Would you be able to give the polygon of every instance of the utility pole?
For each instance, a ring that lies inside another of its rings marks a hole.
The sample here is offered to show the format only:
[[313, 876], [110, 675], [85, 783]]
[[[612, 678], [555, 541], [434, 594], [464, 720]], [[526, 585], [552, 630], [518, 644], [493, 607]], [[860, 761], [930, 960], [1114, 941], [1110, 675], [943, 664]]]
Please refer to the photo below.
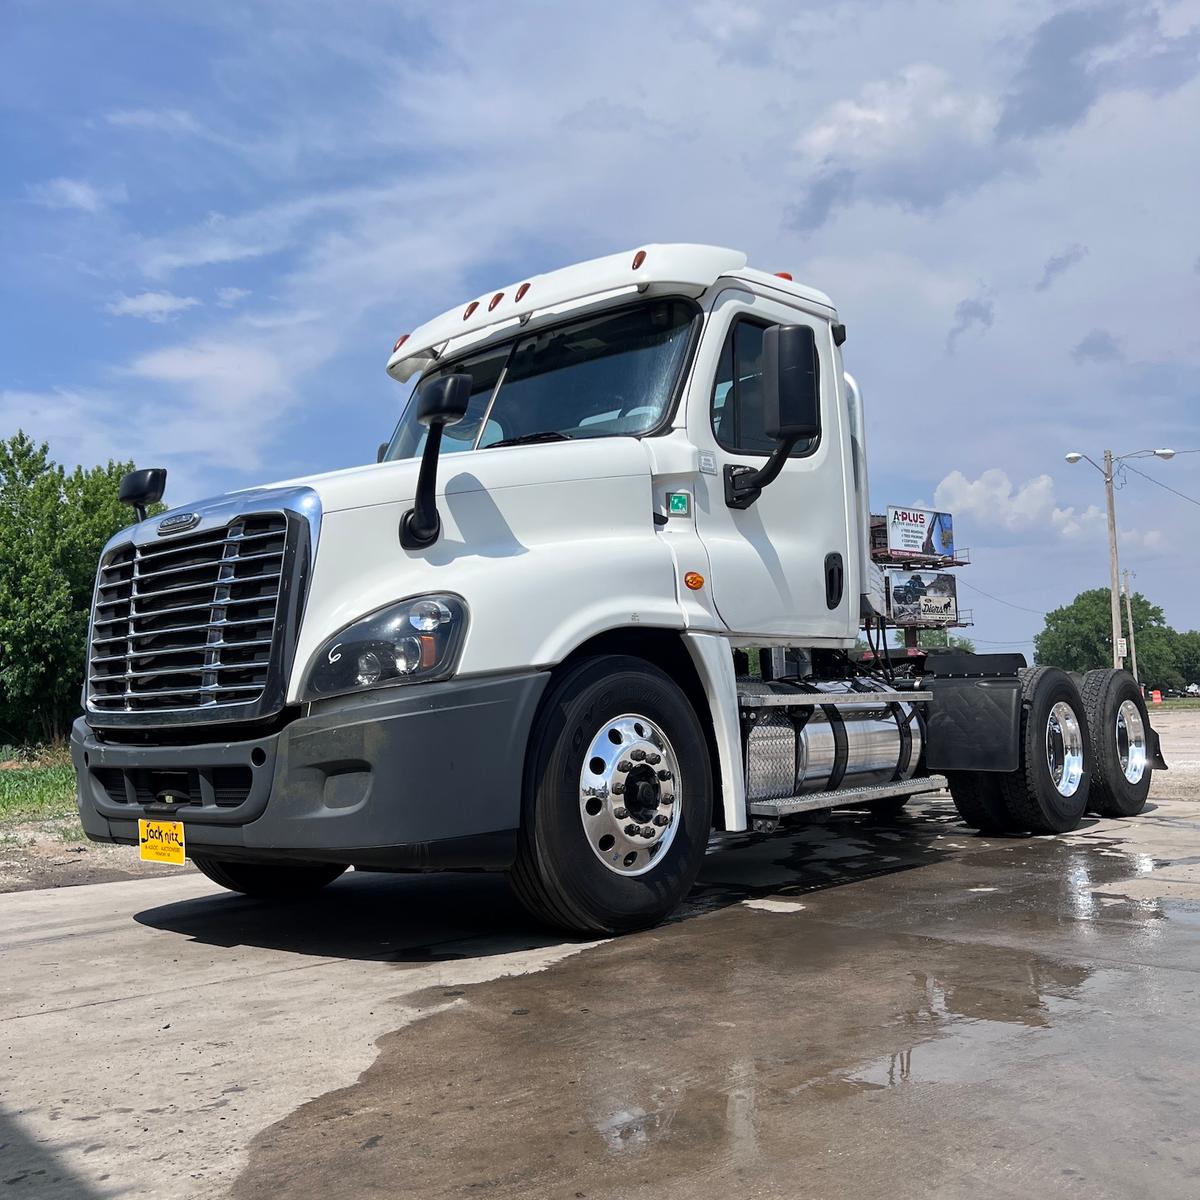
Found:
[[1136, 681], [1140, 682], [1137, 664], [1136, 645], [1131, 606], [1131, 596], [1129, 584], [1130, 573], [1127, 568], [1123, 573], [1124, 595], [1127, 620], [1129, 632], [1129, 645], [1132, 667], [1132, 673]]
[[1111, 450], [1104, 450], [1104, 475], [1105, 481], [1110, 560], [1112, 644], [1113, 665], [1115, 669], [1123, 669], [1123, 660], [1120, 651], [1121, 623], [1119, 593], [1120, 584], [1115, 509], [1113, 469], [1113, 455]]
[[[1103, 467], [1087, 455], [1077, 451], [1070, 451], [1064, 457], [1069, 464], [1085, 461], [1102, 473], [1105, 482], [1110, 563], [1110, 605], [1113, 667], [1118, 670], [1122, 668], [1124, 656], [1120, 654], [1121, 625], [1119, 592], [1120, 586], [1114, 492], [1114, 472], [1116, 465], [1129, 459], [1155, 457], [1165, 461], [1172, 459], [1176, 453], [1173, 449], [1164, 447], [1134, 451], [1115, 458], [1111, 450], [1104, 450]], [[1133, 635], [1131, 622], [1130, 635], [1131, 642]], [[1136, 675], [1136, 660], [1133, 668]]]

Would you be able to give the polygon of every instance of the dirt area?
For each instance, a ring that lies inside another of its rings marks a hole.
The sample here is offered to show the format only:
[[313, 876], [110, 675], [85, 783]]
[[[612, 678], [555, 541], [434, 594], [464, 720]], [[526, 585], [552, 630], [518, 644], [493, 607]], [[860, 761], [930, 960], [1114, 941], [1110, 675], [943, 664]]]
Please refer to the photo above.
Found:
[[85, 838], [74, 816], [11, 825], [0, 830], [0, 893], [123, 880], [193, 871], [190, 865], [180, 868], [140, 862], [135, 847], [94, 844]]

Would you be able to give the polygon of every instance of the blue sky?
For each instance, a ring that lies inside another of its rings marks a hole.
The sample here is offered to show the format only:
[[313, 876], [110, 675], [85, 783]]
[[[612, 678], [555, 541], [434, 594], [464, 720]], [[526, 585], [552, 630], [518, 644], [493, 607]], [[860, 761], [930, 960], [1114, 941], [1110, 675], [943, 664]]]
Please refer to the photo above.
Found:
[[[982, 646], [1030, 639], [1044, 611], [1107, 579], [1101, 478], [1084, 465], [1066, 466], [1065, 450], [1200, 449], [1200, 154], [1200, 3], [795, 3], [464, 3], [56, 4], [4, 0], [0, 66], [0, 434], [24, 427], [67, 463], [123, 457], [170, 467], [173, 503], [235, 487], [370, 460], [394, 422], [402, 393], [382, 369], [394, 338], [436, 312], [517, 277], [649, 241], [703, 241], [743, 248], [761, 268], [787, 270], [833, 295], [850, 330], [845, 356], [867, 395], [874, 506], [932, 500], [950, 508], [976, 563], [962, 578], [1010, 604], [963, 589]], [[1118, 497], [1123, 563], [1180, 628], [1198, 626], [1194, 545], [1200, 508], [1130, 474]], [[1154, 479], [1200, 499], [1200, 454], [1135, 464]]]

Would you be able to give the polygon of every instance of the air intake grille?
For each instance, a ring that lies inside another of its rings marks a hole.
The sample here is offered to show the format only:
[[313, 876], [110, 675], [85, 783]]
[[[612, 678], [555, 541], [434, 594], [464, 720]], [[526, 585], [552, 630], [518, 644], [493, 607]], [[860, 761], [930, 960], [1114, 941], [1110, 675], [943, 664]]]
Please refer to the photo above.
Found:
[[261, 698], [271, 679], [273, 652], [280, 636], [281, 610], [293, 556], [289, 554], [289, 522], [282, 512], [238, 517], [231, 524], [146, 545], [115, 547], [101, 562], [94, 608], [88, 670], [88, 707], [98, 719], [107, 714], [163, 713], [173, 710], [208, 710], [231, 705], [247, 706]]

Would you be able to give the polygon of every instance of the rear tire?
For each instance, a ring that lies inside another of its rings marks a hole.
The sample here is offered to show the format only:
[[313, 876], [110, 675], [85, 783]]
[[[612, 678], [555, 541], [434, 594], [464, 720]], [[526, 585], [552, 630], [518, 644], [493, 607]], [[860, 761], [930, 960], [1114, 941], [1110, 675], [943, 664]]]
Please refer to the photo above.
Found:
[[569, 932], [595, 935], [619, 933], [654, 925], [670, 914], [687, 895], [700, 868], [712, 825], [713, 793], [708, 751], [702, 727], [686, 696], [664, 672], [638, 658], [612, 655], [584, 660], [568, 669], [550, 689], [535, 720], [527, 762], [521, 837], [510, 879], [520, 901], [539, 920]]
[[1067, 832], [1077, 827], [1088, 805], [1092, 761], [1092, 751], [1086, 712], [1079, 689], [1067, 673], [1054, 667], [1035, 667], [1020, 672], [1023, 693], [1019, 743], [1022, 766], [1015, 772], [999, 777], [1002, 796], [1013, 828], [1043, 834]]
[[246, 861], [213, 859], [203, 856], [192, 856], [191, 860], [200, 872], [220, 886], [253, 898], [268, 899], [291, 899], [311, 894], [333, 882], [347, 869], [344, 865], [316, 863], [266, 863]]
[[1136, 815], [1145, 807], [1151, 782], [1152, 770], [1149, 760], [1149, 719], [1144, 699], [1136, 682], [1128, 672], [1109, 669], [1091, 671], [1086, 674], [1081, 689], [1090, 729], [1093, 751], [1089, 808], [1104, 817], [1128, 817]]
[[952, 799], [961, 819], [967, 825], [983, 834], [1004, 834], [1014, 832], [1014, 825], [1006, 807], [1001, 785], [1002, 776], [996, 773], [974, 772], [948, 772], [947, 776]]

